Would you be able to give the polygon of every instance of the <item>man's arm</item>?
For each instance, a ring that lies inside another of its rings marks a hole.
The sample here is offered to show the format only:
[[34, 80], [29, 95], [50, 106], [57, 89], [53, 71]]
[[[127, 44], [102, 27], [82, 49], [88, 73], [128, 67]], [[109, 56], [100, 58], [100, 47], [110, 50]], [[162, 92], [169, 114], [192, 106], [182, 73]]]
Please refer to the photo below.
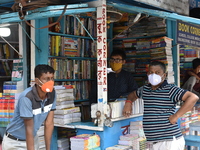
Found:
[[50, 111], [44, 123], [44, 130], [45, 140], [46, 150], [50, 150], [51, 139], [54, 127], [54, 120], [53, 122], [54, 115], [54, 111]]
[[173, 124], [175, 124], [177, 122], [178, 118], [185, 114], [187, 112], [191, 110], [194, 106], [197, 101], [198, 101], [199, 97], [193, 93], [188, 91], [183, 95], [182, 99], [184, 102], [184, 103], [178, 111], [173, 115], [169, 117], [170, 122]]
[[33, 136], [34, 130], [33, 132], [34, 128], [34, 124], [33, 119], [24, 119], [25, 128], [26, 132], [26, 138], [27, 150], [34, 150], [34, 134]]
[[196, 79], [200, 80], [200, 77], [198, 75], [191, 71], [188, 71], [188, 73], [191, 77], [192, 76], [196, 77]]
[[132, 75], [128, 77], [128, 83], [127, 81], [128, 88], [125, 94], [124, 92], [121, 96], [127, 96], [133, 91], [137, 90], [138, 89], [138, 85], [134, 78], [132, 74], [130, 74]]
[[127, 102], [126, 101], [123, 109], [123, 116], [128, 117], [132, 114], [132, 102], [133, 102], [138, 99], [136, 92], [137, 91], [134, 91], [132, 92], [128, 95]]

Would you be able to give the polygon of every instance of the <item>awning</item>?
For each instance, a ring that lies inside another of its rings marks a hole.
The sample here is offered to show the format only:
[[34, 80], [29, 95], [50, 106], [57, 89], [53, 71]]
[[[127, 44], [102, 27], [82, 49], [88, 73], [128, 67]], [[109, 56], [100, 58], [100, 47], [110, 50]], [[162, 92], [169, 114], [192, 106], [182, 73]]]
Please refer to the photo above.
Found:
[[174, 21], [178, 20], [182, 20], [182, 21], [200, 25], [200, 19], [195, 18], [186, 16], [180, 15], [176, 13], [163, 11], [159, 10], [149, 9], [141, 7], [124, 4], [116, 3], [109, 3], [109, 5], [113, 6], [120, 10], [131, 13], [133, 13], [137, 12], [142, 13], [148, 15], [155, 16], [167, 19]]

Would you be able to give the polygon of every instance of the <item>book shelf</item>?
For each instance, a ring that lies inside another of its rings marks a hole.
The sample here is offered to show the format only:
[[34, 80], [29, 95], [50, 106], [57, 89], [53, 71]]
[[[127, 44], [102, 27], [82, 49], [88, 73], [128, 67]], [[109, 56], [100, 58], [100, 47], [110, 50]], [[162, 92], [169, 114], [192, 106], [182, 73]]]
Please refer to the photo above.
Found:
[[[88, 101], [89, 93], [91, 86], [90, 82], [94, 80], [96, 76], [95, 69], [96, 71], [96, 43], [90, 38], [89, 33], [92, 37], [96, 37], [96, 29], [92, 27], [96, 24], [96, 21], [85, 14], [77, 19], [77, 16], [64, 16], [62, 20], [54, 27], [49, 28], [48, 32], [49, 40], [48, 64], [55, 69], [55, 85], [73, 85], [75, 88], [75, 95], [80, 95], [76, 97], [75, 102], [83, 102]], [[55, 17], [48, 19], [49, 23], [53, 22], [58, 19]], [[84, 26], [87, 30], [85, 32]], [[84, 27], [81, 25], [83, 23]], [[81, 22], [80, 24], [79, 19]]]
[[[170, 55], [170, 59], [172, 54], [166, 51], [171, 51], [172, 44], [171, 46], [170, 44], [168, 49], [167, 46], [167, 39], [166, 42], [164, 37], [163, 39], [165, 42], [163, 42], [162, 44], [162, 40], [157, 40], [157, 41], [153, 39], [158, 39], [167, 35], [166, 24], [165, 19], [160, 18], [156, 17], [149, 17], [142, 20], [138, 23], [134, 25], [128, 30], [124, 30], [128, 26], [132, 24], [132, 21], [135, 16], [135, 14], [126, 14], [126, 12], [121, 20], [121, 21], [114, 23], [113, 28], [113, 36], [117, 38], [113, 40], [113, 49], [121, 49], [125, 50], [127, 57], [126, 63], [123, 67], [126, 71], [132, 72], [135, 79], [139, 86], [141, 86], [147, 83], [147, 76], [146, 74], [148, 66], [147, 65], [153, 60], [158, 60], [163, 62], [167, 65], [172, 64], [170, 60], [166, 60], [168, 56], [167, 57], [168, 53]], [[169, 71], [173, 72], [171, 65], [170, 65], [169, 69], [172, 69]], [[119, 36], [119, 33], [123, 33], [121, 34]]]
[[[13, 60], [18, 59], [17, 53], [12, 50], [10, 46], [6, 43], [2, 41], [0, 41], [0, 93], [4, 92], [3, 91], [3, 85], [4, 81], [9, 81], [11, 80], [11, 76], [13, 67]], [[11, 42], [12, 46], [13, 44], [15, 48], [18, 49], [18, 47], [19, 43], [17, 42]]]
[[186, 74], [186, 72], [192, 69], [192, 60], [199, 57], [199, 53], [197, 49], [197, 48], [186, 45], [179, 45], [179, 49], [180, 61], [180, 84], [182, 87], [183, 83], [184, 77]]

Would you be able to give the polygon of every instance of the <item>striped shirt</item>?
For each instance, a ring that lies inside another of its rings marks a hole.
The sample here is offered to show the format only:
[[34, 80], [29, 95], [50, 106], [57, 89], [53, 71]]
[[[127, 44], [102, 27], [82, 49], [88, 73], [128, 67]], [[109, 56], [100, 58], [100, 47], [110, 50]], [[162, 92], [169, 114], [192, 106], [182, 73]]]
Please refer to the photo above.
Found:
[[144, 104], [143, 127], [145, 135], [147, 139], [147, 141], [157, 142], [167, 140], [173, 140], [173, 135], [177, 138], [181, 137], [182, 135], [177, 123], [172, 125], [169, 121], [169, 116], [173, 115], [174, 114], [176, 110], [176, 106], [177, 102], [182, 100], [182, 98], [186, 91], [172, 84], [168, 84], [165, 80], [162, 85], [158, 88], [156, 90], [152, 90], [150, 84], [143, 86], [143, 90], [141, 93], [138, 88], [137, 95], [139, 98], [142, 92], [142, 96], [144, 103]]

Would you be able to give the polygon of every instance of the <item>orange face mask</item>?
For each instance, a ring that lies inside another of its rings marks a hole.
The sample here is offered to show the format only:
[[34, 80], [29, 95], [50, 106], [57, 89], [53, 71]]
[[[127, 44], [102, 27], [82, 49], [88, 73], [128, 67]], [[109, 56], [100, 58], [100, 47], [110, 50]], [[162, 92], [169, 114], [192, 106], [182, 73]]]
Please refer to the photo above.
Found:
[[54, 81], [51, 80], [45, 83], [42, 83], [39, 79], [39, 81], [44, 85], [40, 86], [43, 92], [52, 92], [53, 90], [54, 85]]

